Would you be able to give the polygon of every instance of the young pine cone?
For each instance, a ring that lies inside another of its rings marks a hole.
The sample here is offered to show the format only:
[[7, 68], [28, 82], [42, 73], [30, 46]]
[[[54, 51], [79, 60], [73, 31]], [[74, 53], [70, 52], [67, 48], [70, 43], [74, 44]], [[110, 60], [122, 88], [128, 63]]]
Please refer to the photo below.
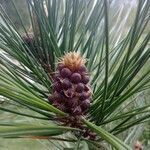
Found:
[[73, 116], [78, 116], [86, 114], [87, 111], [90, 105], [91, 93], [91, 89], [89, 83], [89, 75], [85, 66], [85, 59], [82, 58], [79, 53], [74, 52], [70, 52], [65, 55], [61, 58], [59, 63], [58, 64], [56, 72], [54, 73], [53, 80], [53, 94], [49, 96], [49, 102], [56, 107], [61, 110]]

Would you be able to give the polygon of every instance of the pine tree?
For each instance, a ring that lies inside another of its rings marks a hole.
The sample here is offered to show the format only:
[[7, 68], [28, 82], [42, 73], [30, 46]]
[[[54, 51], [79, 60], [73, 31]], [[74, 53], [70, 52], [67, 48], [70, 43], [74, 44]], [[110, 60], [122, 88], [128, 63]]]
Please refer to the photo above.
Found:
[[[101, 149], [105, 148], [109, 149], [128, 150], [133, 149], [125, 143], [130, 138], [123, 138], [129, 135], [133, 127], [145, 122], [149, 121], [150, 115], [149, 111], [150, 105], [145, 104], [141, 94], [149, 88], [149, 80], [150, 70], [144, 68], [147, 66], [150, 55], [150, 50], [148, 46], [150, 33], [145, 31], [148, 25], [150, 4], [150, 0], [140, 0], [137, 7], [136, 14], [133, 20], [131, 27], [123, 32], [124, 26], [124, 21], [127, 21], [127, 15], [120, 24], [119, 21], [122, 10], [113, 10], [115, 4], [113, 1], [101, 0], [94, 1], [90, 0], [66, 0], [62, 1], [56, 0], [26, 0], [32, 30], [29, 32], [26, 26], [26, 20], [25, 15], [21, 14], [15, 1], [11, 0], [11, 6], [17, 16], [22, 30], [18, 30], [18, 26], [9, 15], [9, 12], [5, 10], [1, 5], [0, 10], [0, 14], [4, 23], [0, 23], [0, 95], [6, 98], [6, 102], [13, 106], [11, 107], [0, 107], [0, 110], [22, 116], [33, 118], [33, 122], [27, 123], [10, 120], [0, 122], [0, 137], [7, 138], [22, 138], [45, 139], [71, 143], [66, 146], [62, 144], [61, 149], [65, 148], [80, 149]], [[16, 107], [26, 111], [19, 112]]]

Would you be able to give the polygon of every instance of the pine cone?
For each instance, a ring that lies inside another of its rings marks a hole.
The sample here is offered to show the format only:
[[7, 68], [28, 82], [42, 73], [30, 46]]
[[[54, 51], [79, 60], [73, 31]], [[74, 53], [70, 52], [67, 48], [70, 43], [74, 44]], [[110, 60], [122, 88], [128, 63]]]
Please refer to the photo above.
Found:
[[[89, 74], [86, 67], [85, 66], [85, 59], [82, 58], [79, 53], [73, 52], [71, 52], [67, 54], [62, 58], [61, 58], [59, 63], [58, 64], [56, 71], [53, 76], [53, 94], [48, 97], [49, 101], [52, 105], [65, 112], [69, 114], [69, 116], [67, 117], [57, 119], [62, 123], [69, 126], [79, 128], [83, 131], [82, 134], [83, 136], [92, 140], [96, 139], [96, 134], [92, 132], [87, 128], [84, 126], [80, 120], [81, 116], [86, 114], [90, 106], [91, 94], [91, 89], [89, 83]], [[78, 136], [78, 133], [75, 134]]]
[[54, 73], [53, 82], [53, 93], [50, 97], [49, 95], [49, 100], [51, 104], [56, 106], [59, 109], [74, 116], [79, 115], [84, 115], [87, 111], [90, 105], [91, 93], [91, 89], [89, 84], [89, 75], [85, 66], [85, 59], [82, 58], [78, 53], [74, 52], [70, 52], [63, 57], [58, 64], [56, 72]]

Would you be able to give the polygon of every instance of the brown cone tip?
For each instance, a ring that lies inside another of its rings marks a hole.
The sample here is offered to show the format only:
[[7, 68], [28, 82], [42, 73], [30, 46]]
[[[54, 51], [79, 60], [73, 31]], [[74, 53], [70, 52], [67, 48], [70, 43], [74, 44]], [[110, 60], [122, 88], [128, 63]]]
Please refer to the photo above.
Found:
[[63, 64], [71, 70], [76, 70], [81, 66], [85, 64], [86, 60], [83, 58], [81, 56], [78, 52], [70, 52], [66, 54], [61, 58], [60, 64], [61, 62]]

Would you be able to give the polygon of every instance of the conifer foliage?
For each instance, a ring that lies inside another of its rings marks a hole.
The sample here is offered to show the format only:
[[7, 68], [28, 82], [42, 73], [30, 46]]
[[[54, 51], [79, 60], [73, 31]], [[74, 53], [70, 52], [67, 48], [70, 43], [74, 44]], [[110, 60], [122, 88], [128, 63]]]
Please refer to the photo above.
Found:
[[110, 1], [104, 0], [26, 0], [26, 5], [29, 16], [30, 24], [30, 29], [24, 25], [24, 17], [20, 13], [15, 2], [12, 0], [10, 2], [21, 25], [19, 29], [9, 17], [4, 6], [0, 5], [0, 16], [2, 21], [0, 23], [0, 94], [5, 100], [4, 105], [0, 105], [0, 110], [20, 117], [26, 119], [26, 117], [32, 118], [32, 122], [27, 123], [16, 120], [7, 119], [0, 121], [0, 137], [5, 138], [23, 138], [46, 139], [61, 142], [59, 143], [67, 142], [67, 144], [57, 144], [58, 147], [78, 149], [100, 149], [105, 146], [108, 149], [131, 150], [131, 145], [128, 146], [126, 133], [130, 134], [130, 131], [141, 124], [149, 121], [150, 115], [150, 104], [147, 104], [139, 95], [144, 93], [150, 86], [149, 82], [150, 70], [146, 68], [149, 62], [150, 52], [149, 44], [150, 34], [147, 30], [150, 16], [149, 17], [150, 4], [150, 0], [139, 0], [136, 8], [136, 12], [129, 28], [125, 28], [129, 18], [130, 10], [130, 6], [126, 11], [114, 0]]

